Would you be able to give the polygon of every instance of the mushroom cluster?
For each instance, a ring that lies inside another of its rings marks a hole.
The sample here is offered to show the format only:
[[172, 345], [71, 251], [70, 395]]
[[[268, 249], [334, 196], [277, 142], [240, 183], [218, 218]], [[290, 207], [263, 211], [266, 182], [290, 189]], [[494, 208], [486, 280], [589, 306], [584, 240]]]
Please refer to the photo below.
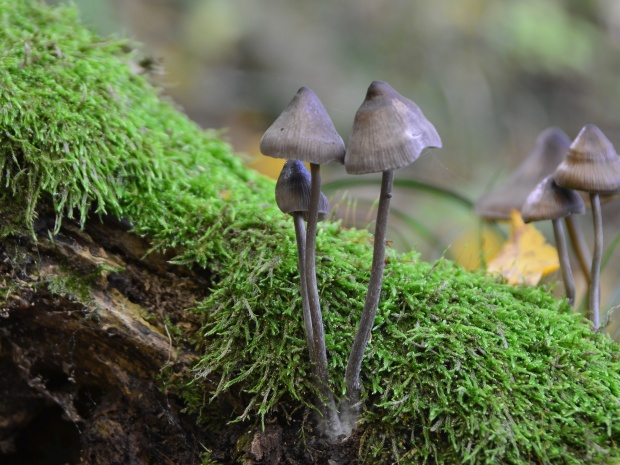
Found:
[[[497, 221], [509, 220], [512, 209], [521, 212], [527, 198], [540, 182], [548, 176], [552, 175], [558, 166], [564, 159], [570, 147], [571, 140], [562, 130], [556, 127], [546, 129], [540, 133], [532, 150], [519, 166], [512, 172], [508, 178], [495, 188], [481, 195], [474, 205], [474, 212], [480, 217], [486, 220]], [[591, 255], [579, 223], [573, 215], [567, 215], [564, 220], [583, 275], [588, 283], [590, 278]]]
[[589, 310], [594, 329], [598, 330], [600, 326], [600, 271], [603, 247], [603, 233], [600, 195], [610, 195], [620, 192], [620, 158], [617, 154], [613, 145], [598, 127], [592, 124], [585, 125], [571, 145], [567, 155], [563, 162], [559, 165], [554, 174], [555, 182], [559, 185], [567, 188], [585, 192], [589, 194], [594, 224], [594, 247], [592, 256], [591, 275], [589, 294]]
[[[296, 237], [305, 334], [309, 353], [321, 394], [317, 408], [327, 421], [328, 433], [333, 436], [350, 431], [350, 425], [342, 425], [329, 384], [324, 332], [316, 278], [316, 241], [317, 221], [324, 219], [329, 210], [327, 200], [321, 192], [320, 165], [334, 161], [344, 163], [348, 174], [358, 174], [382, 172], [382, 181], [376, 222], [373, 257], [367, 294], [359, 325], [349, 357], [345, 376], [346, 400], [340, 407], [341, 412], [349, 418], [351, 412], [358, 413], [361, 387], [360, 374], [363, 356], [374, 322], [381, 292], [385, 260], [386, 237], [394, 170], [413, 163], [426, 148], [441, 147], [441, 140], [433, 125], [428, 121], [415, 103], [403, 97], [384, 81], [374, 81], [368, 89], [366, 97], [356, 114], [345, 155], [345, 147], [322, 103], [312, 91], [305, 87], [300, 88], [289, 104], [263, 135], [260, 144], [261, 153], [269, 156], [287, 159], [276, 185], [276, 201], [280, 209], [293, 217]], [[302, 162], [310, 163], [309, 174]]]
[[[360, 410], [361, 385], [360, 375], [363, 357], [370, 337], [380, 299], [384, 272], [387, 229], [394, 171], [415, 162], [425, 150], [443, 146], [435, 128], [415, 103], [401, 95], [385, 82], [375, 80], [369, 87], [365, 98], [355, 115], [346, 149], [320, 99], [308, 88], [302, 87], [262, 137], [260, 147], [262, 154], [286, 160], [276, 185], [276, 202], [282, 212], [292, 216], [297, 244], [298, 264], [305, 336], [318, 388], [317, 409], [326, 421], [328, 435], [333, 437], [350, 432], [351, 424], [344, 424], [343, 418], [356, 418]], [[548, 220], [552, 221], [567, 300], [574, 306], [575, 288], [562, 222], [564, 218], [585, 277], [590, 283], [589, 306], [594, 327], [599, 328], [599, 282], [602, 251], [602, 223], [599, 195], [620, 192], [620, 159], [609, 141], [596, 126], [586, 125], [572, 143], [566, 134], [557, 128], [549, 128], [541, 133], [532, 152], [503, 185], [477, 200], [475, 211], [481, 216], [495, 220], [509, 218], [511, 209], [520, 211], [525, 222]], [[330, 162], [344, 163], [348, 174], [383, 173], [374, 234], [373, 256], [368, 287], [360, 320], [347, 363], [344, 381], [347, 395], [338, 407], [330, 387], [324, 331], [317, 284], [316, 259], [317, 224], [329, 215], [329, 203], [321, 191], [321, 165]], [[584, 201], [576, 191], [586, 192], [590, 197], [594, 219], [595, 243], [590, 269], [585, 265], [591, 260], [575, 215], [585, 213]], [[310, 163], [310, 173], [303, 163]]]
[[[552, 221], [566, 296], [569, 302], [574, 305], [575, 287], [562, 225], [559, 219], [564, 218], [575, 253], [589, 289], [588, 309], [594, 329], [598, 330], [600, 326], [600, 269], [602, 257], [603, 237], [600, 197], [620, 193], [620, 159], [611, 143], [597, 126], [589, 124], [582, 128], [573, 142], [559, 128], [549, 128], [541, 133], [532, 152], [502, 185], [480, 197], [474, 207], [475, 212], [484, 219], [496, 221], [507, 219], [511, 210], [519, 211], [525, 222], [548, 220]], [[580, 191], [589, 196], [593, 216], [595, 237], [593, 254], [591, 255], [575, 215], [585, 213], [585, 205], [580, 195], [576, 191]]]

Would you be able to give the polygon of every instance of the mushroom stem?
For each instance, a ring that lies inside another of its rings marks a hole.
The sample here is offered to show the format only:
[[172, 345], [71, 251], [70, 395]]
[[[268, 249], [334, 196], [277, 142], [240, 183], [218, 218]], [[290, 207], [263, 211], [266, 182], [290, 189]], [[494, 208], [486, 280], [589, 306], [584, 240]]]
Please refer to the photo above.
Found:
[[315, 353], [313, 335], [313, 328], [309, 305], [305, 273], [305, 266], [306, 232], [302, 212], [292, 212], [295, 230], [298, 258], [298, 267], [300, 279], [300, 283], [302, 302], [304, 327], [305, 335], [311, 362], [315, 364]]
[[346, 391], [349, 404], [354, 411], [359, 411], [359, 407], [361, 387], [360, 375], [363, 357], [374, 322], [382, 287], [383, 275], [385, 264], [385, 250], [390, 201], [392, 196], [393, 170], [383, 171], [382, 181], [375, 228], [373, 258], [367, 294], [358, 329], [353, 344], [347, 365], [345, 376]]
[[575, 296], [575, 285], [569, 258], [566, 240], [561, 219], [553, 219], [552, 221], [554, 234], [555, 238], [560, 266], [567, 298], [571, 306], [574, 306]]
[[603, 238], [602, 217], [599, 194], [595, 193], [590, 193], [590, 198], [592, 209], [594, 228], [594, 246], [591, 271], [591, 279], [589, 299], [590, 317], [596, 331], [600, 326], [600, 312], [599, 308], [600, 298], [600, 270], [602, 258], [603, 244]]
[[565, 221], [571, 243], [575, 252], [581, 269], [587, 284], [590, 285], [590, 268], [592, 260], [590, 252], [578, 219], [574, 215], [565, 216]]
[[323, 397], [323, 405], [321, 411], [327, 421], [329, 433], [335, 435], [340, 429], [340, 424], [336, 410], [334, 398], [329, 386], [329, 381], [324, 332], [316, 276], [316, 236], [318, 217], [318, 208], [320, 196], [321, 182], [320, 164], [310, 163], [311, 171], [311, 193], [306, 234], [305, 277], [313, 331], [315, 363], [315, 368], [320, 390]]

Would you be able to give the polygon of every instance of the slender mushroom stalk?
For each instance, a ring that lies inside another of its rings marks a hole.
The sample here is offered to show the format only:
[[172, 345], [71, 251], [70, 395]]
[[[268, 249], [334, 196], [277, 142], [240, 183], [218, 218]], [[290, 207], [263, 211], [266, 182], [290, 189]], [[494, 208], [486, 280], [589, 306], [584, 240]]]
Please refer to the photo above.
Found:
[[393, 170], [385, 170], [383, 174], [374, 235], [373, 259], [366, 298], [357, 333], [352, 346], [346, 370], [346, 389], [350, 404], [354, 410], [358, 410], [359, 396], [361, 389], [361, 383], [360, 379], [361, 367], [364, 352], [369, 340], [380, 298], [385, 264], [385, 250], [391, 193], [393, 181]]
[[569, 237], [579, 265], [588, 287], [589, 287], [591, 279], [590, 275], [591, 273], [591, 266], [592, 258], [579, 221], [575, 216], [570, 215], [564, 218]]
[[320, 388], [327, 408], [324, 412], [327, 422], [329, 435], [338, 436], [342, 430], [334, 398], [329, 386], [329, 379], [326, 352], [324, 330], [316, 277], [316, 234], [318, 219], [318, 207], [320, 195], [321, 181], [320, 163], [310, 163], [311, 175], [310, 207], [308, 213], [308, 223], [306, 233], [305, 281], [308, 294], [308, 300], [311, 313], [313, 332], [313, 344], [315, 352], [315, 363], [317, 376], [321, 385]]
[[312, 319], [309, 304], [305, 275], [306, 231], [302, 212], [293, 212], [292, 214], [294, 223], [296, 239], [298, 259], [298, 269], [300, 277], [300, 287], [301, 293], [305, 336], [311, 362], [315, 363], [316, 354], [314, 340]]
[[551, 220], [552, 222], [560, 266], [567, 299], [572, 307], [574, 306], [575, 296], [575, 286], [563, 228], [561, 218], [574, 214], [585, 214], [585, 206], [580, 196], [573, 190], [558, 186], [551, 175], [541, 181], [527, 198], [521, 210], [521, 215], [525, 223], [534, 221]]
[[594, 229], [594, 246], [592, 259], [591, 276], [591, 281], [589, 297], [589, 305], [592, 321], [595, 329], [598, 330], [600, 326], [600, 271], [602, 259], [603, 243], [603, 233], [602, 216], [599, 193], [590, 193], [590, 199], [592, 210]]
[[343, 141], [336, 131], [330, 118], [318, 97], [308, 88], [302, 86], [281, 114], [267, 130], [261, 139], [260, 147], [263, 154], [275, 157], [309, 162], [311, 166], [311, 178], [310, 201], [306, 234], [305, 277], [313, 334], [313, 346], [315, 353], [314, 365], [318, 386], [322, 399], [319, 410], [327, 422], [327, 434], [332, 437], [337, 436], [342, 430], [333, 395], [330, 388], [322, 317], [317, 287], [315, 258], [316, 232], [318, 217], [318, 203], [320, 199], [320, 165], [334, 161], [343, 162], [345, 150]]
[[321, 180], [320, 165], [311, 162], [311, 180], [310, 201], [308, 213], [308, 223], [306, 233], [305, 268], [305, 275], [301, 277], [305, 282], [308, 293], [308, 298], [309, 306], [312, 310], [311, 315], [314, 334], [313, 335], [313, 347], [318, 355], [315, 361], [319, 379], [325, 384], [328, 379], [328, 373], [323, 323], [318, 292], [318, 287], [316, 279], [316, 235], [318, 219], [318, 205], [320, 196]]
[[369, 87], [364, 101], [358, 110], [351, 130], [345, 160], [346, 171], [351, 174], [382, 172], [382, 183], [377, 215], [372, 265], [368, 289], [360, 321], [347, 364], [345, 379], [348, 407], [355, 418], [360, 409], [360, 397], [362, 385], [360, 378], [363, 357], [375, 319], [382, 287], [385, 258], [386, 235], [393, 178], [393, 170], [403, 167], [415, 161], [425, 149], [432, 147], [441, 147], [441, 140], [434, 127], [424, 116], [422, 112], [416, 104], [402, 96], [386, 83], [381, 81], [374, 81]]
[[590, 318], [596, 331], [600, 326], [600, 268], [602, 255], [603, 241], [602, 219], [599, 194], [614, 194], [620, 192], [620, 159], [611, 143], [599, 128], [591, 124], [584, 126], [571, 145], [566, 159], [559, 165], [554, 174], [555, 181], [559, 185], [572, 189], [584, 191], [590, 194], [595, 234], [595, 240], [590, 278], [589, 303]]
[[[304, 223], [308, 218], [308, 213], [310, 205], [310, 175], [302, 162], [293, 160], [287, 160], [283, 167], [276, 184], [275, 196], [277, 204], [281, 211], [292, 215], [294, 221], [298, 258], [298, 267], [300, 278], [300, 284], [306, 341], [312, 363], [316, 363], [316, 352], [312, 319], [308, 297], [306, 281], [306, 268], [305, 264], [306, 256], [306, 229]], [[329, 214], [329, 205], [326, 197], [320, 192], [317, 219], [322, 222]]]
[[560, 265], [566, 296], [569, 303], [574, 308], [575, 300], [575, 285], [569, 258], [567, 245], [562, 222], [560, 219], [552, 219], [552, 223], [554, 234]]

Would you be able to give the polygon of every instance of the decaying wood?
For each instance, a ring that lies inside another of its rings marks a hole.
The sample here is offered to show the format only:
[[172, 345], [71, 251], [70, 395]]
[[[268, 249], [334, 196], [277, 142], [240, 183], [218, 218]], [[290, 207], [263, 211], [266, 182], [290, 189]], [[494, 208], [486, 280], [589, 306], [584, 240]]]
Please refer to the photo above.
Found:
[[[172, 338], [169, 325], [190, 328], [197, 324], [187, 308], [204, 295], [208, 286], [208, 275], [168, 264], [168, 257], [152, 253], [145, 256], [150, 246], [146, 241], [128, 231], [123, 223], [109, 218], [91, 221], [84, 230], [66, 221], [59, 235], [51, 238], [45, 218], [38, 220], [36, 242], [29, 238], [5, 238], [0, 245], [0, 284], [9, 291], [1, 305], [0, 324], [0, 455], [2, 463], [88, 463], [97, 464], [198, 463], [206, 433], [196, 426], [196, 420], [182, 413], [183, 404], [175, 396], [162, 391], [161, 368], [184, 369], [195, 357], [188, 345]], [[54, 282], [71, 273], [88, 277], [88, 303], [67, 291], [64, 296], [53, 291]]]
[[197, 356], [187, 336], [199, 329], [198, 316], [188, 310], [207, 295], [211, 284], [209, 271], [170, 264], [175, 250], [164, 255], [150, 251], [150, 243], [130, 231], [130, 224], [108, 217], [92, 219], [82, 228], [66, 219], [58, 235], [52, 235], [54, 216], [41, 213], [35, 226], [36, 240], [30, 237], [6, 237], [0, 243], [0, 319], [0, 463], [9, 465], [64, 464], [202, 464], [205, 452], [219, 463], [271, 464], [346, 463], [357, 453], [358, 438], [336, 445], [311, 433], [302, 445], [299, 438], [302, 425], [267, 424], [264, 430], [253, 424], [227, 424], [232, 412], [241, 413], [244, 408], [243, 399], [231, 391], [211, 405], [212, 424], [200, 426], [196, 417], [184, 413], [185, 406], [174, 385], [165, 382], [188, 373]]

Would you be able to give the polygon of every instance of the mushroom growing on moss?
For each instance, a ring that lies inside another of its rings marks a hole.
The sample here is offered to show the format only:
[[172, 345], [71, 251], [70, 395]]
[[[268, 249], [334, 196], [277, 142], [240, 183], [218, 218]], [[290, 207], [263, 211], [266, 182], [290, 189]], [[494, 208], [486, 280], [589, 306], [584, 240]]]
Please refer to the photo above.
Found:
[[553, 227], [556, 244], [566, 295], [571, 305], [574, 305], [575, 295], [575, 286], [571, 268], [561, 219], [573, 214], [585, 214], [585, 206], [580, 196], [573, 190], [558, 186], [551, 175], [536, 186], [527, 198], [521, 210], [521, 215], [525, 223], [534, 221], [551, 220]]
[[620, 160], [612, 144], [598, 127], [592, 124], [585, 125], [571, 145], [568, 155], [555, 171], [554, 178], [557, 184], [561, 186], [589, 193], [592, 209], [595, 237], [591, 271], [591, 280], [589, 298], [590, 317], [596, 330], [600, 327], [600, 268], [602, 259], [603, 239], [602, 218], [599, 194], [614, 194], [620, 192]]
[[386, 237], [393, 176], [393, 170], [409, 165], [417, 159], [426, 148], [441, 148], [441, 140], [434, 126], [427, 120], [418, 106], [410, 100], [403, 97], [388, 84], [381, 81], [375, 81], [369, 86], [366, 97], [356, 114], [349, 138], [345, 159], [345, 167], [348, 174], [360, 174], [382, 172], [382, 181], [376, 221], [373, 257], [368, 289], [359, 325], [348, 360], [345, 377], [346, 389], [349, 404], [354, 411], [358, 411], [361, 386], [360, 375], [363, 356], [374, 322], [382, 286], [385, 257]]
[[[302, 162], [295, 160], [287, 160], [283, 167], [276, 184], [275, 193], [276, 202], [281, 211], [292, 216], [295, 229], [298, 257], [298, 262], [305, 334], [311, 361], [315, 363], [316, 351], [314, 345], [312, 320], [308, 300], [305, 276], [305, 256], [306, 242], [304, 221], [307, 221], [310, 201], [310, 174]], [[325, 195], [321, 192], [318, 210], [318, 221], [323, 221], [329, 213], [329, 204]]]
[[288, 105], [264, 134], [260, 142], [260, 149], [263, 154], [274, 157], [309, 162], [311, 170], [311, 186], [306, 235], [305, 274], [309, 307], [311, 312], [317, 375], [325, 402], [323, 414], [327, 416], [328, 428], [333, 436], [340, 429], [340, 423], [335, 410], [335, 404], [329, 384], [324, 332], [316, 278], [316, 236], [321, 188], [321, 180], [320, 165], [334, 161], [342, 163], [344, 159], [345, 148], [342, 139], [336, 130], [326, 110], [316, 94], [306, 87], [301, 87]]

